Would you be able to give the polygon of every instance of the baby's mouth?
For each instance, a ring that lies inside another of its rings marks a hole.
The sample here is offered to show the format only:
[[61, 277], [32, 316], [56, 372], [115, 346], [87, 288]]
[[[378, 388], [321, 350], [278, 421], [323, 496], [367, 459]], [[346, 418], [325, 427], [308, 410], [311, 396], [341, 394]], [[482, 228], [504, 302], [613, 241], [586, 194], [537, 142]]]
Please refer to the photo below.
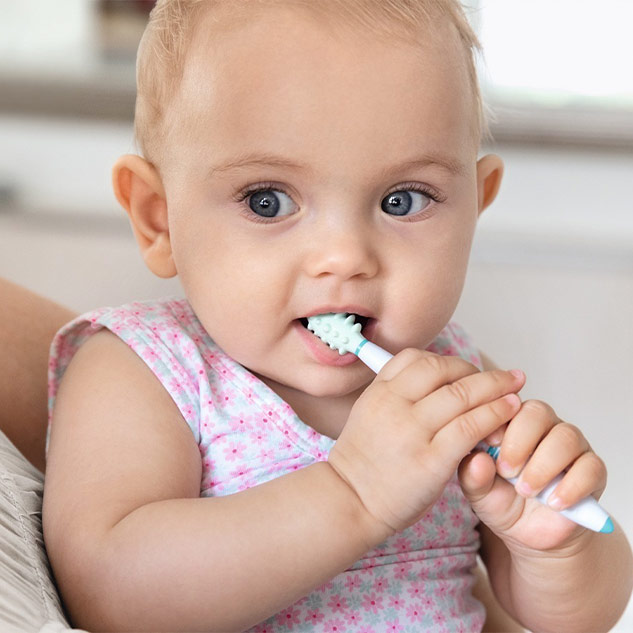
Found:
[[[367, 335], [365, 329], [370, 323], [374, 323], [375, 319], [365, 316], [360, 315], [356, 313], [349, 313], [349, 312], [345, 315], [353, 315], [355, 319], [355, 323], [359, 323], [361, 326], [361, 331], [367, 339]], [[304, 317], [299, 319], [304, 328], [308, 329], [308, 319]]]

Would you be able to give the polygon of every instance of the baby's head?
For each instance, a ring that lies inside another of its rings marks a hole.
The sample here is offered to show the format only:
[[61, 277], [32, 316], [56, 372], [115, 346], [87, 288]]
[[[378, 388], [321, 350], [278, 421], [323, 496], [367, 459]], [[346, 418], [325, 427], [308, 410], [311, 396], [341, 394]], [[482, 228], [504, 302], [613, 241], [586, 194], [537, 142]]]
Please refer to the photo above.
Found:
[[357, 391], [371, 379], [371, 372], [357, 363], [348, 366], [314, 346], [315, 337], [304, 328], [305, 317], [324, 311], [351, 311], [366, 317], [365, 335], [393, 352], [407, 346], [426, 347], [451, 317], [461, 293], [477, 216], [495, 197], [503, 166], [494, 155], [476, 160], [484, 121], [473, 59], [477, 43], [456, 1], [446, 0], [159, 0], [140, 48], [137, 135], [144, 156], [124, 156], [114, 168], [115, 193], [128, 212], [147, 265], [160, 277], [178, 274], [188, 298], [206, 330], [227, 353], [276, 387], [314, 395], [340, 395]]
[[[257, 13], [279, 7], [292, 7], [295, 11], [309, 13], [315, 18], [327, 21], [332, 28], [343, 26], [364, 29], [383, 41], [392, 40], [395, 45], [407, 39], [414, 45], [417, 38], [427, 39], [436, 30], [443, 32], [447, 26], [452, 32], [452, 46], [463, 64], [472, 102], [473, 136], [477, 143], [486, 129], [486, 124], [475, 63], [480, 46], [458, 0], [320, 0], [316, 2], [312, 0], [159, 0], [152, 13], [138, 52], [137, 69], [137, 96], [135, 120], [135, 134], [142, 154], [150, 161], [158, 163], [164, 149], [167, 134], [177, 122], [178, 114], [177, 108], [170, 109], [183, 77], [188, 50], [197, 27], [204, 16], [217, 17], [215, 25], [211, 22], [207, 35], [211, 39], [225, 27], [231, 28], [256, 19]], [[284, 34], [274, 30], [271, 34], [271, 45]]]

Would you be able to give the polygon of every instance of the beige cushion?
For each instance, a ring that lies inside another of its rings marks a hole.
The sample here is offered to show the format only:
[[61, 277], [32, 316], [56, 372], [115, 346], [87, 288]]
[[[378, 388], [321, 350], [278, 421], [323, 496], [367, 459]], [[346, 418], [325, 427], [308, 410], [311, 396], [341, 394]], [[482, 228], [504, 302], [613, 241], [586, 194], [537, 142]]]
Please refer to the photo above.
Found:
[[41, 630], [59, 633], [69, 630], [51, 574], [43, 543], [41, 515], [43, 488], [43, 475], [25, 459], [0, 430], [0, 632], [5, 633], [34, 633]]

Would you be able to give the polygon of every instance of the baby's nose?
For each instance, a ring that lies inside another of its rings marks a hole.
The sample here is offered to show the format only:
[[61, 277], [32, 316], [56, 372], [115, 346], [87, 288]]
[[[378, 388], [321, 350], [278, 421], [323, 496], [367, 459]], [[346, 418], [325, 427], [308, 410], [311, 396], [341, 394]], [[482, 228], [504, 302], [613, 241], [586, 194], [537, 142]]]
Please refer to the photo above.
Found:
[[377, 274], [379, 267], [378, 254], [376, 240], [372, 238], [372, 233], [370, 227], [352, 225], [342, 226], [346, 223], [337, 222], [320, 228], [312, 234], [304, 264], [306, 272], [313, 277], [333, 275], [345, 280], [356, 277], [363, 278], [371, 278]]

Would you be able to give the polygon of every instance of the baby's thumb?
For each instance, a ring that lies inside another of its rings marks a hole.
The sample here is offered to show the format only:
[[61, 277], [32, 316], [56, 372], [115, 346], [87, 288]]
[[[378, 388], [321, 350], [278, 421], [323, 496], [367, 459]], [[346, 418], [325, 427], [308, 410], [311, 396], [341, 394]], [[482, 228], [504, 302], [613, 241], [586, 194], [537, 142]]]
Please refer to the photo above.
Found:
[[473, 506], [487, 496], [492, 489], [495, 482], [495, 478], [496, 470], [494, 461], [490, 456], [482, 452], [475, 452], [465, 457], [462, 461], [458, 470], [458, 474], [461, 486], [465, 496]]

